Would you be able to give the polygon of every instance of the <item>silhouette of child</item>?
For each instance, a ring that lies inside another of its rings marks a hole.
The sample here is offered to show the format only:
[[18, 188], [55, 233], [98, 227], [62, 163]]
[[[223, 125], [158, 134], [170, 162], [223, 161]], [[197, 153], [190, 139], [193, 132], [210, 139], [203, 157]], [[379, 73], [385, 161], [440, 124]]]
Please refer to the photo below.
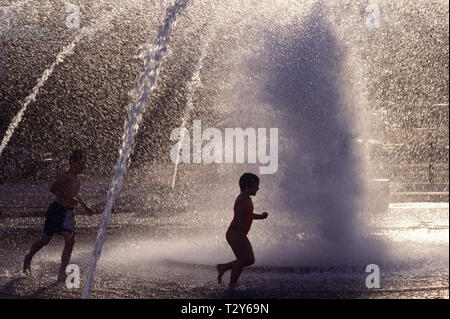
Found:
[[64, 236], [65, 244], [61, 259], [61, 263], [57, 281], [64, 282], [67, 276], [65, 271], [71, 257], [72, 250], [75, 242], [75, 228], [74, 209], [79, 203], [91, 214], [93, 213], [92, 209], [78, 196], [81, 185], [79, 175], [84, 169], [86, 164], [83, 152], [79, 150], [74, 150], [69, 159], [70, 167], [67, 171], [62, 173], [57, 179], [50, 190], [56, 197], [55, 201], [51, 204], [47, 210], [43, 234], [40, 239], [34, 242], [29, 253], [25, 256], [23, 266], [23, 272], [28, 275], [31, 271], [30, 267], [33, 256], [41, 249], [48, 244], [55, 233], [60, 234]]
[[225, 264], [217, 264], [218, 276], [217, 278], [220, 285], [222, 277], [226, 271], [231, 270], [231, 274], [229, 286], [231, 289], [235, 288], [240, 275], [244, 267], [252, 265], [255, 261], [252, 247], [247, 235], [250, 229], [253, 219], [265, 219], [269, 216], [266, 211], [261, 214], [253, 214], [253, 204], [250, 196], [255, 196], [259, 188], [259, 179], [256, 175], [249, 173], [244, 173], [239, 180], [239, 184], [241, 192], [236, 199], [234, 206], [234, 217], [226, 233], [226, 239], [237, 259]]

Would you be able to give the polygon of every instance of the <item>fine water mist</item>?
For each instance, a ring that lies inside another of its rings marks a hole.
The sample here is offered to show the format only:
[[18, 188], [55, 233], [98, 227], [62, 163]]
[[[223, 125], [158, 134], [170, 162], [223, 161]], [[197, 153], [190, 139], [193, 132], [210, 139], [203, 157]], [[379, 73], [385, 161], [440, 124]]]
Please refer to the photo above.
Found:
[[[374, 262], [381, 263], [388, 255], [387, 245], [374, 238], [370, 238], [360, 217], [364, 206], [365, 182], [363, 157], [356, 140], [360, 133], [354, 124], [363, 114], [347, 95], [354, 91], [347, 66], [348, 50], [338, 39], [337, 31], [329, 20], [326, 6], [318, 4], [305, 8], [296, 18], [279, 25], [272, 25], [269, 19], [256, 20], [251, 26], [245, 25], [239, 50], [229, 52], [229, 57], [236, 65], [228, 79], [228, 89], [217, 99], [222, 102], [217, 105], [223, 118], [218, 127], [265, 128], [275, 127], [279, 129], [279, 171], [273, 175], [260, 175], [261, 180], [260, 191], [254, 198], [255, 208], [270, 212], [268, 221], [254, 221], [255, 235], [250, 234], [257, 256], [257, 263], [295, 266], [309, 264], [346, 264]], [[232, 204], [239, 191], [237, 183], [239, 177], [246, 169], [258, 174], [257, 164], [242, 167], [227, 164], [220, 168], [211, 167], [209, 173], [216, 179], [212, 183], [206, 178], [197, 186], [194, 181], [200, 182], [195, 172], [181, 177], [181, 183], [186, 183], [196, 189], [188, 197], [197, 204], [198, 210], [208, 210], [200, 203], [207, 203], [211, 210], [212, 223], [217, 219], [230, 221], [232, 217]], [[227, 225], [223, 225], [215, 234], [218, 244], [224, 235]], [[290, 234], [280, 228], [280, 224], [290, 227]], [[217, 191], [210, 191], [211, 184], [218, 184]], [[202, 174], [208, 174], [208, 168], [201, 168]], [[211, 245], [212, 240], [205, 236], [204, 241]], [[256, 12], [265, 8], [255, 5]], [[194, 224], [202, 219], [194, 217]], [[251, 15], [247, 21], [253, 21]]]
[[[91, 26], [82, 28], [71, 43], [64, 47], [62, 51], [58, 53], [55, 62], [47, 69], [43, 73], [36, 86], [33, 88], [31, 93], [25, 98], [19, 111], [11, 122], [0, 145], [0, 156], [11, 138], [16, 128], [19, 124], [29, 104], [36, 100], [36, 98], [41, 88], [52, 74], [55, 68], [61, 63], [63, 63], [67, 56], [73, 54], [75, 48], [80, 41], [87, 39], [87, 40], [98, 31], [106, 27], [117, 14], [125, 9], [125, 7], [104, 14], [94, 22]], [[27, 1], [22, 1], [15, 5], [11, 10], [17, 10], [17, 6], [24, 5]]]
[[[391, 112], [385, 122], [408, 123], [407, 111], [416, 103], [448, 104], [448, 73], [440, 55], [448, 54], [446, 30], [448, 19], [439, 24], [443, 4], [412, 1], [379, 4], [380, 21], [376, 29], [367, 23], [367, 1], [228, 0], [224, 1], [104, 1], [96, 3], [95, 10], [82, 1], [83, 23], [79, 31], [59, 29], [52, 45], [29, 36], [6, 38], [0, 69], [8, 72], [2, 92], [8, 123], [0, 123], [5, 137], [0, 147], [0, 160], [8, 160], [7, 150], [22, 146], [36, 147], [40, 152], [51, 151], [64, 167], [68, 151], [78, 147], [87, 149], [89, 161], [82, 192], [87, 202], [103, 212], [103, 216], [80, 216], [81, 241], [72, 258], [88, 276], [83, 296], [88, 298], [98, 263], [100, 275], [112, 269], [119, 274], [133, 267], [163, 265], [156, 280], [174, 275], [170, 267], [201, 267], [215, 272], [215, 265], [233, 260], [234, 256], [225, 239], [225, 233], [233, 217], [233, 204], [239, 193], [238, 179], [245, 172], [252, 172], [260, 176], [260, 189], [253, 199], [255, 213], [269, 212], [267, 220], [254, 220], [249, 236], [256, 258], [254, 268], [288, 272], [311, 267], [322, 270], [336, 269], [364, 274], [365, 265], [376, 264], [394, 270], [398, 267], [444, 269], [448, 275], [448, 233], [448, 205], [422, 207], [379, 203], [380, 195], [371, 189], [370, 180], [386, 178], [392, 171], [369, 158], [366, 141], [387, 133], [373, 128], [373, 113], [387, 109]], [[173, 163], [170, 157], [172, 130], [185, 127], [191, 133], [194, 120], [201, 120], [203, 129], [254, 128], [278, 128], [278, 168], [275, 174], [259, 174], [260, 164], [197, 164]], [[10, 3], [2, 12], [32, 8], [31, 12], [39, 12], [37, 2], [29, 0]], [[18, 194], [30, 181], [11, 178], [7, 186]], [[26, 205], [39, 205], [41, 183]], [[55, 264], [60, 256], [52, 252], [36, 259], [42, 263], [47, 257]], [[40, 183], [52, 181], [54, 171], [49, 172]], [[21, 59], [21, 53], [30, 51], [30, 59]], [[0, 24], [1, 33], [11, 27]], [[423, 224], [429, 229], [427, 234], [421, 233]], [[8, 201], [17, 203], [13, 196], [8, 195]], [[97, 239], [91, 230], [99, 228]], [[21, 67], [10, 67], [17, 60]]]

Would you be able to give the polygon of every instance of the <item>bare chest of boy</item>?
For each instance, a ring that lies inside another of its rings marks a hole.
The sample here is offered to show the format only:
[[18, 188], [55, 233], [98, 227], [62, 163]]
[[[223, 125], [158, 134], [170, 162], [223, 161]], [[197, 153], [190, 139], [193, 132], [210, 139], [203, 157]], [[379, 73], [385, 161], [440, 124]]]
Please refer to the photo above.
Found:
[[81, 187], [81, 183], [79, 177], [75, 176], [68, 174], [67, 173], [64, 177], [64, 181], [63, 185], [61, 185], [64, 189], [64, 196], [62, 197], [58, 197], [57, 200], [61, 204], [68, 207], [75, 207], [77, 203], [74, 199], [74, 197], [78, 195]]
[[75, 196], [77, 196], [80, 191], [81, 185], [81, 183], [78, 177], [67, 178], [67, 191], [65, 191], [69, 194], [70, 198], [73, 198]]

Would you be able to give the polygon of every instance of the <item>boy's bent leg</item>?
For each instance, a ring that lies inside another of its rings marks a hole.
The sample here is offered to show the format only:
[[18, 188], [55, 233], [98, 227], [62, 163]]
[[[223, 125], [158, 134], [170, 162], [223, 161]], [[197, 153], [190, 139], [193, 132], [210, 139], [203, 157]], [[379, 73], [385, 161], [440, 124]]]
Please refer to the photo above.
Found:
[[49, 243], [52, 237], [43, 235], [41, 238], [33, 243], [30, 249], [30, 252], [25, 256], [23, 266], [23, 271], [24, 273], [28, 273], [31, 271], [30, 267], [33, 256], [41, 249]]
[[246, 236], [242, 238], [238, 245], [233, 245], [232, 248], [237, 258], [237, 259], [232, 266], [232, 271], [230, 279], [230, 288], [234, 288], [236, 285], [242, 271], [244, 267], [249, 266], [253, 264], [255, 260], [253, 250], [250, 242]]
[[71, 255], [75, 241], [74, 237], [75, 237], [73, 233], [65, 232], [61, 233], [63, 234], [65, 240], [65, 244], [61, 259], [61, 263], [58, 277], [57, 281], [61, 282], [65, 281], [66, 277], [67, 277], [66, 272], [66, 268], [70, 260], [71, 256]]
[[231, 288], [235, 288], [238, 280], [244, 267], [244, 262], [239, 260], [237, 260], [233, 266], [231, 273], [229, 287]]

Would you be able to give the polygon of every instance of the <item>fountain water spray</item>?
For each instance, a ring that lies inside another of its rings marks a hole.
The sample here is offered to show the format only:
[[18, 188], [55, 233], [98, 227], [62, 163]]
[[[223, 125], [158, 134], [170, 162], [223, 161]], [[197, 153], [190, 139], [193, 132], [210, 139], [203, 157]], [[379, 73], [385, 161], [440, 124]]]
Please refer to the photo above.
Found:
[[118, 8], [104, 14], [90, 26], [82, 28], [73, 41], [68, 45], [64, 47], [62, 51], [58, 54], [54, 63], [47, 69], [43, 73], [36, 86], [32, 90], [32, 91], [25, 99], [22, 104], [22, 107], [12, 120], [0, 145], [0, 156], [7, 145], [15, 130], [19, 124], [29, 104], [35, 101], [37, 94], [38, 96], [39, 91], [54, 71], [55, 67], [64, 61], [66, 57], [72, 55], [77, 44], [85, 38], [88, 38], [94, 35], [99, 31], [106, 27], [115, 16], [126, 8], [122, 6], [121, 8]]
[[7, 18], [11, 18], [9, 17], [15, 12], [24, 10], [23, 9], [23, 7], [31, 0], [22, 0], [12, 3], [8, 6], [0, 6], [0, 14], [2, 17], [2, 21], [0, 21], [0, 31], [3, 31], [1, 26], [7, 24], [7, 28], [9, 25], [10, 20], [8, 19], [4, 19], [3, 15]]
[[131, 94], [134, 101], [128, 105], [128, 119], [125, 123], [124, 128], [124, 134], [122, 137], [122, 146], [119, 152], [119, 157], [115, 169], [115, 173], [108, 190], [107, 199], [103, 213], [92, 257], [91, 265], [86, 284], [83, 289], [82, 298], [87, 299], [89, 297], [95, 274], [97, 263], [100, 257], [105, 235], [106, 228], [109, 222], [110, 214], [116, 198], [122, 187], [123, 181], [123, 177], [126, 172], [127, 163], [132, 150], [134, 139], [138, 131], [142, 118], [143, 113], [146, 108], [146, 101], [156, 86], [161, 64], [165, 59], [170, 41], [170, 34], [176, 22], [177, 14], [186, 7], [188, 0], [182, 0], [177, 2], [166, 10], [166, 17], [163, 23], [159, 28], [157, 37], [154, 42], [148, 41], [144, 46], [140, 56], [144, 61], [144, 70]]
[[[205, 44], [202, 48], [201, 54], [196, 66], [195, 70], [187, 87], [187, 100], [186, 107], [184, 111], [182, 119], [181, 128], [185, 128], [186, 124], [189, 119], [191, 110], [193, 109], [193, 99], [196, 91], [198, 87], [202, 85], [200, 77], [200, 73], [203, 65], [203, 60], [205, 59], [209, 43], [208, 39], [212, 39], [214, 32], [209, 30], [204, 37], [207, 39]], [[177, 175], [178, 165], [180, 160], [180, 156], [181, 146], [183, 142], [185, 135], [185, 130], [181, 130], [180, 137], [178, 145], [177, 156], [173, 176], [171, 188], [174, 189]], [[212, 28], [212, 24], [210, 24], [210, 29]]]
[[22, 11], [24, 6], [30, 1], [28, 0], [22, 0], [10, 4], [10, 6], [0, 6], [0, 16], [3, 20], [0, 20], [0, 31], [3, 32], [3, 27], [6, 26], [6, 28], [10, 28], [10, 23], [11, 15], [19, 11]]

